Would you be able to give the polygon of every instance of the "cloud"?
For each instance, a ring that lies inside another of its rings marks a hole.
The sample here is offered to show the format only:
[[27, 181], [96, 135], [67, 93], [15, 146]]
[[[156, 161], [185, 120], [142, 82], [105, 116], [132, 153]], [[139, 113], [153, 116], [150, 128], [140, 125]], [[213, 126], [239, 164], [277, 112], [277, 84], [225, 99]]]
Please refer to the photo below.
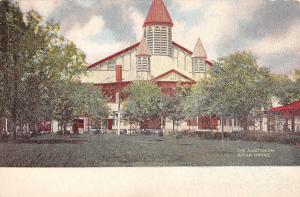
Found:
[[91, 36], [94, 36], [103, 31], [105, 24], [105, 23], [104, 19], [100, 16], [92, 16], [86, 25], [75, 24], [73, 28], [68, 32], [67, 37], [74, 40], [87, 38]]
[[208, 51], [209, 58], [215, 58], [221, 55], [225, 54], [218, 54], [218, 48], [227, 40], [232, 39], [236, 39], [239, 31], [240, 23], [251, 20], [253, 13], [260, 7], [261, 1], [255, 0], [248, 1], [244, 1], [240, 0], [233, 3], [229, 1], [218, 1], [214, 1], [208, 5], [204, 11], [203, 10], [204, 14], [203, 18], [195, 18], [195, 24], [192, 26], [188, 25], [186, 21], [180, 20], [175, 21], [174, 30], [174, 38], [185, 44], [191, 48], [195, 45], [198, 37], [201, 37], [205, 47]]
[[95, 41], [94, 37], [103, 37], [103, 34], [105, 34], [105, 22], [102, 16], [92, 16], [87, 23], [83, 25], [77, 24], [66, 33], [66, 37], [70, 40], [74, 42], [77, 46], [87, 54], [87, 62], [94, 62], [99, 60], [99, 58], [103, 58], [108, 55], [109, 55], [119, 48], [120, 49], [127, 46], [125, 45], [129, 44], [125, 42], [117, 42], [116, 40], [110, 41], [106, 39], [102, 38]]
[[261, 1], [256, 0], [246, 1], [239, 0], [234, 3], [227, 1], [216, 1], [208, 7], [206, 14], [202, 20], [201, 29], [199, 27], [198, 29], [204, 40], [211, 45], [211, 51], [214, 51], [216, 56], [223, 55], [228, 51], [223, 50], [221, 55], [219, 52], [220, 45], [224, 44], [227, 40], [238, 39], [243, 39], [238, 37], [239, 29], [240, 31], [241, 24], [251, 20], [255, 11], [260, 7]]
[[143, 30], [142, 26], [144, 22], [145, 18], [144, 17], [139, 11], [139, 10], [133, 7], [129, 7], [128, 9], [124, 9], [123, 11], [124, 17], [130, 19], [128, 20], [132, 22], [132, 29], [135, 35], [135, 39], [139, 41], [142, 39], [143, 34]]
[[25, 12], [32, 10], [32, 9], [36, 11], [44, 17], [48, 17], [55, 9], [61, 5], [62, 1], [63, 0], [18, 0], [21, 10]]
[[179, 7], [181, 11], [188, 11], [198, 9], [202, 6], [202, 0], [172, 0], [174, 4], [175, 4]]
[[299, 20], [285, 32], [281, 33], [282, 34], [269, 35], [263, 38], [254, 44], [253, 45], [253, 46], [249, 48], [255, 53], [261, 56], [264, 55], [285, 54], [294, 53], [298, 53], [300, 56], [300, 20]]
[[[300, 55], [298, 50], [299, 42], [296, 35], [299, 34], [300, 10], [300, 0], [225, 0], [164, 0], [167, 7], [174, 22], [173, 33], [173, 40], [191, 50], [194, 48], [198, 37], [200, 37], [205, 47], [210, 59], [215, 59], [221, 56], [225, 56], [237, 51], [244, 50], [250, 50], [259, 57], [263, 64], [272, 67], [272, 71], [280, 71], [284, 63], [287, 69], [292, 69], [300, 64]], [[44, 16], [53, 18], [55, 22], [61, 23], [62, 34], [75, 42], [87, 55], [89, 63], [96, 61], [120, 50], [140, 40], [143, 34], [143, 23], [151, 4], [151, 0], [14, 0], [20, 2], [23, 11], [27, 11], [34, 8]]]

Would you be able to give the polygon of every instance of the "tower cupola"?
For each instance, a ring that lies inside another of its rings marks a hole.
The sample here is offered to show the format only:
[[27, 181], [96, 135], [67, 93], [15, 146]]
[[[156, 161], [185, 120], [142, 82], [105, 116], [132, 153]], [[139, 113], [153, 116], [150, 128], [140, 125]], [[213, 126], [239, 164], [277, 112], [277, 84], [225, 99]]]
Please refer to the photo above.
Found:
[[144, 28], [144, 35], [147, 41], [149, 49], [152, 55], [157, 56], [168, 56], [172, 57], [173, 55], [172, 36], [172, 32], [173, 22], [167, 9], [163, 1], [164, 0], [153, 0], [152, 4], [149, 11], [146, 19], [143, 26]]
[[206, 64], [207, 54], [202, 43], [200, 38], [198, 38], [197, 42], [192, 55], [192, 69], [193, 73], [206, 73], [207, 71]]
[[151, 55], [146, 39], [143, 37], [142, 41], [141, 41], [137, 50], [136, 57], [136, 64], [137, 68], [136, 69], [138, 78], [144, 80], [150, 80], [151, 74], [151, 58], [150, 60]]

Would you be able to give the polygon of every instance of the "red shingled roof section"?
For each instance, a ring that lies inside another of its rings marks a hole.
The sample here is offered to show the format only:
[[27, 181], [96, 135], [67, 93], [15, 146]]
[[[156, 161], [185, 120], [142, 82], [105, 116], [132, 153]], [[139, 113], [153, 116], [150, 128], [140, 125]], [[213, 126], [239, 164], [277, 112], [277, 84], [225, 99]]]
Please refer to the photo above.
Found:
[[179, 48], [184, 51], [190, 55], [194, 54], [193, 53], [193, 52], [180, 45], [173, 41], [174, 42], [172, 42], [174, 46]]
[[290, 104], [278, 107], [273, 108], [272, 107], [271, 112], [287, 112], [300, 111], [300, 100], [298, 101], [296, 101]]
[[164, 77], [165, 76], [169, 75], [167, 74], [175, 73], [179, 75], [184, 78], [189, 80], [193, 82], [191, 83], [196, 83], [196, 81], [185, 75], [181, 73], [174, 69], [171, 70], [158, 76], [153, 79], [154, 81]]
[[172, 27], [173, 26], [173, 22], [167, 9], [163, 1], [164, 0], [153, 0], [152, 4], [148, 13], [148, 15], [144, 23], [144, 27], [148, 25], [154, 25], [158, 24], [167, 25]]
[[131, 50], [139, 46], [139, 43], [137, 43], [129, 47], [114, 54], [95, 63], [89, 66], [88, 69], [90, 69], [100, 64], [105, 62], [118, 56]]

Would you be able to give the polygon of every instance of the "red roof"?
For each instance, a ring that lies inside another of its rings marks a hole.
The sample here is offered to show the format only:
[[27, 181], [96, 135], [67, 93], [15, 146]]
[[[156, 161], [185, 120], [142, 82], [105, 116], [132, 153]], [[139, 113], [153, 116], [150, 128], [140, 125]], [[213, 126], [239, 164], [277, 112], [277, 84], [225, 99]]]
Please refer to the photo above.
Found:
[[196, 83], [196, 81], [185, 75], [181, 73], [174, 69], [171, 70], [158, 76], [153, 79], [155, 81], [166, 76], [171, 73], [175, 73], [184, 78], [191, 81], [192, 83]]
[[193, 52], [180, 45], [173, 41], [174, 42], [172, 42], [174, 46], [179, 48], [184, 51], [190, 55], [194, 54], [193, 53]]
[[298, 101], [297, 101], [287, 105], [273, 108], [272, 107], [271, 112], [293, 112], [300, 111], [300, 100]]
[[[100, 64], [112, 59], [133, 49], [138, 47], [140, 44], [141, 43], [137, 43], [133, 45], [114, 54], [95, 63], [90, 65], [89, 67], [88, 65], [88, 69], [90, 69]], [[174, 46], [186, 52], [187, 54], [192, 55], [193, 53], [193, 52], [180, 45], [175, 42], [172, 42]], [[211, 67], [212, 65], [212, 63], [210, 61], [206, 60], [206, 64], [207, 62]]]
[[129, 47], [114, 54], [95, 63], [89, 66], [88, 69], [90, 69], [100, 64], [105, 62], [118, 56], [139, 46], [139, 43], [137, 43]]
[[148, 15], [144, 23], [144, 27], [148, 25], [154, 25], [158, 24], [167, 25], [172, 27], [173, 26], [173, 22], [165, 5], [163, 1], [164, 0], [153, 0], [152, 4], [148, 13]]

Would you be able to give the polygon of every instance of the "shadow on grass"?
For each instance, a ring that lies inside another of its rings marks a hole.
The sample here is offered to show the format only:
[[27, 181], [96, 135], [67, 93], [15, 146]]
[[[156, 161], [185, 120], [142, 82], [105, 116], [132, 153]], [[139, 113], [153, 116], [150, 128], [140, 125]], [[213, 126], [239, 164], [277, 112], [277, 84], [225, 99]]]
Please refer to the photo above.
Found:
[[16, 142], [16, 144], [82, 144], [86, 142], [88, 141], [86, 140], [74, 140], [58, 139], [49, 139], [45, 140], [37, 139], [18, 139]]

